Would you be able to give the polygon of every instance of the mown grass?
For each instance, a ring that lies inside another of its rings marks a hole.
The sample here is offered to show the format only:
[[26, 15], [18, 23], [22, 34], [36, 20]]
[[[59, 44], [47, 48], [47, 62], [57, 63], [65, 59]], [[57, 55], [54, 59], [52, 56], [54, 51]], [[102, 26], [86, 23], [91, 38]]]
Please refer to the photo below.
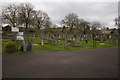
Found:
[[[44, 46], [41, 45], [37, 46], [33, 46], [33, 50], [31, 51], [20, 52], [20, 51], [14, 53], [17, 54], [23, 54], [27, 53], [42, 52], [56, 51], [69, 50], [75, 50], [80, 49], [95, 48], [100, 48], [113, 47], [117, 47], [118, 46], [115, 42], [112, 44], [109, 43], [109, 40], [107, 40], [103, 42], [104, 44], [105, 45], [100, 45], [101, 42], [100, 41], [96, 41], [96, 47], [93, 47], [93, 40], [91, 39], [90, 38], [88, 42], [86, 45], [85, 41], [80, 40], [79, 44], [77, 44], [76, 40], [74, 45], [77, 46], [83, 46], [81, 47], [73, 47], [69, 46], [72, 44], [68, 43], [68, 47], [64, 47], [63, 45], [59, 45], [47, 44], [45, 43], [48, 43], [45, 39], [44, 44], [45, 42]], [[8, 38], [5, 38], [5, 36], [2, 40], [2, 48], [3, 54], [6, 53], [5, 48], [6, 42], [12, 41]], [[33, 38], [32, 37], [33, 44], [40, 44], [41, 42], [41, 40], [37, 37]], [[59, 40], [59, 41], [57, 42], [62, 43], [64, 42]], [[20, 44], [19, 47], [20, 49]]]

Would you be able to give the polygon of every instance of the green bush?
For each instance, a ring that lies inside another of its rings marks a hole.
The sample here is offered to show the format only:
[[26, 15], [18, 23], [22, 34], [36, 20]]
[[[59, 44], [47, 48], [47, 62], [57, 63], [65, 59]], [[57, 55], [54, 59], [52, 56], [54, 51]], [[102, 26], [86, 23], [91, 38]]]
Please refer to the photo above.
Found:
[[7, 42], [5, 48], [6, 52], [8, 53], [12, 53], [17, 51], [17, 46], [15, 42]]

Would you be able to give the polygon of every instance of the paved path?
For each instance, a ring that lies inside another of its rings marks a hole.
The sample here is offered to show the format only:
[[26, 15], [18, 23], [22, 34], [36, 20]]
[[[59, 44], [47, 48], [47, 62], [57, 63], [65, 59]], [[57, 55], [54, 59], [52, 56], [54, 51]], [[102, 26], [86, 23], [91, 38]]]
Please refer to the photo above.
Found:
[[118, 65], [118, 57], [117, 48], [100, 48], [98, 49], [85, 49], [79, 50], [65, 51], [49, 52], [37, 53], [21, 55], [4, 55], [3, 58], [3, 77], [6, 78], [46, 78], [44, 77], [49, 78], [115, 78], [117, 77], [118, 69], [117, 71]]

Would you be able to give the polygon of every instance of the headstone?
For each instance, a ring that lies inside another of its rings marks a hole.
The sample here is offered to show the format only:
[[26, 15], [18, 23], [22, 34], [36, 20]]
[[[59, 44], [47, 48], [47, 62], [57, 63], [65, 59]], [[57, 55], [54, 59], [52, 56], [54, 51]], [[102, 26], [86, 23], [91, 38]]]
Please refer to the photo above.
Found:
[[32, 44], [30, 42], [27, 46], [27, 51], [32, 51]]
[[71, 40], [72, 40], [71, 36], [70, 39]]
[[85, 41], [87, 45], [88, 41], [88, 40], [86, 39]]
[[41, 43], [41, 45], [44, 46], [44, 40], [42, 38]]
[[73, 37], [73, 41], [75, 41], [75, 37]]
[[109, 40], [111, 37], [112, 36], [109, 36]]
[[63, 33], [63, 38], [65, 36]]
[[100, 43], [100, 45], [104, 45], [104, 43]]
[[111, 37], [110, 42], [111, 45], [113, 41], [113, 40]]
[[84, 40], [83, 36], [82, 38], [82, 42]]
[[86, 36], [87, 35], [84, 35], [84, 39]]
[[64, 47], [68, 47], [68, 45], [67, 40], [64, 40]]
[[116, 44], [118, 44], [118, 39], [116, 39]]
[[50, 44], [51, 42], [51, 35], [48, 41]]
[[23, 40], [23, 46], [24, 50], [23, 48], [24, 52], [26, 49], [25, 40]]
[[102, 36], [101, 38], [101, 42], [103, 42], [104, 41]]
[[58, 40], [55, 40], [55, 44], [58, 45]]
[[60, 34], [59, 37], [60, 38], [61, 38]]
[[89, 36], [92, 37], [92, 34]]
[[20, 51], [24, 51], [24, 46], [22, 45], [20, 49]]
[[77, 44], [79, 44], [80, 38], [77, 38]]
[[74, 44], [74, 41], [71, 41], [71, 45], [73, 48]]
[[53, 40], [53, 45], [55, 45], [55, 40]]
[[40, 35], [38, 35], [39, 37], [39, 41], [40, 39]]

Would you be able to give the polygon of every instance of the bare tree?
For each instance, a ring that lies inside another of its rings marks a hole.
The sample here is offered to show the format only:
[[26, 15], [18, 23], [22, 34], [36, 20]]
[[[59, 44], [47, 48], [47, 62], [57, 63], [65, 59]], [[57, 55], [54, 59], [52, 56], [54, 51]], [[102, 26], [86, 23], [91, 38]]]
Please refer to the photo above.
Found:
[[[43, 41], [45, 34], [44, 36], [44, 31], [47, 32], [46, 30], [48, 30], [51, 24], [50, 18], [49, 18], [48, 14], [40, 10], [39, 11], [35, 11], [34, 17], [35, 15], [34, 24], [37, 28], [37, 29], [39, 36], [39, 40], [41, 36], [42, 41], [41, 45], [44, 45], [44, 41]], [[42, 29], [42, 30], [41, 31], [41, 29]], [[44, 30], [43, 31], [43, 29], [44, 29]]]
[[65, 16], [66, 17], [62, 20], [62, 24], [68, 27], [72, 28], [76, 27], [76, 26], [78, 23], [78, 18], [77, 14], [73, 13], [69, 13], [69, 14]]
[[7, 20], [11, 23], [14, 28], [16, 23], [17, 25], [18, 23], [18, 13], [19, 9], [18, 11], [18, 6], [17, 6], [14, 4], [10, 4], [7, 6], [3, 7], [2, 12], [2, 18], [3, 20]]
[[33, 7], [34, 6], [29, 3], [24, 3], [26, 4], [21, 4], [19, 8], [20, 9], [19, 12], [19, 20], [20, 24], [24, 24], [27, 30], [31, 24], [32, 26], [34, 22], [33, 23], [34, 19], [33, 21], [34, 17], [34, 15], [33, 15], [35, 12], [33, 8]]
[[36, 25], [38, 29], [43, 28], [50, 27], [50, 19], [47, 13], [44, 12], [40, 10], [38, 11], [36, 11], [35, 16], [35, 27]]
[[96, 30], [96, 29], [101, 27], [101, 26], [100, 22], [94, 21], [92, 24], [91, 28], [94, 30]]

